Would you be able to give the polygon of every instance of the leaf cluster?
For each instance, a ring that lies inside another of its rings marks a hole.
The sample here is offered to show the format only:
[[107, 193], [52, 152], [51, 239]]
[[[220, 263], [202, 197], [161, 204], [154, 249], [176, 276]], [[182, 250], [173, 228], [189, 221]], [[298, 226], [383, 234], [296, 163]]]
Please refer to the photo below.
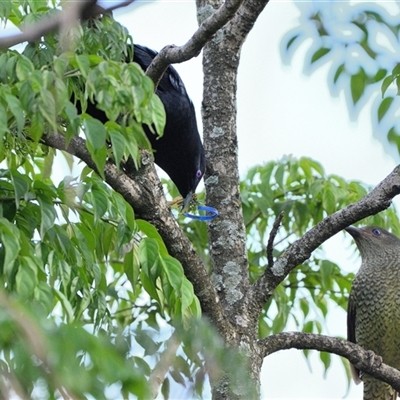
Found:
[[[106, 143], [111, 143], [113, 147], [113, 156], [117, 165], [130, 156], [137, 167], [140, 163], [139, 147], [151, 149], [142, 125], [148, 125], [156, 134], [161, 135], [165, 124], [165, 115], [162, 103], [154, 93], [154, 85], [137, 64], [132, 62], [133, 54], [133, 44], [128, 32], [111, 18], [105, 17], [72, 27], [71, 32], [45, 35], [40, 41], [28, 43], [22, 51], [8, 50], [0, 52], [0, 146], [6, 135], [12, 135], [23, 141], [27, 138], [38, 143], [43, 135], [52, 131], [64, 133], [67, 141], [81, 132], [81, 128], [86, 138], [89, 151], [98, 169], [102, 173], [106, 161], [109, 156]], [[10, 1], [3, 4], [3, 12], [0, 16], [19, 26], [31, 21], [25, 21], [28, 17], [39, 20], [49, 13], [60, 12], [44, 1], [39, 8], [35, 2], [26, 2], [22, 5]], [[104, 125], [94, 118], [85, 113], [89, 99], [106, 115], [109, 121]], [[0, 159], [5, 157], [3, 146], [0, 147]], [[82, 113], [78, 115], [76, 104]]]
[[[169, 256], [157, 231], [145, 221], [136, 220], [131, 207], [88, 168], [83, 169], [79, 178], [67, 177], [56, 186], [53, 182], [53, 173], [60, 168], [60, 155], [40, 143], [42, 136], [54, 131], [65, 135], [67, 141], [77, 135], [84, 135], [88, 149], [100, 174], [109, 157], [118, 165], [129, 158], [139, 166], [139, 147], [150, 147], [141, 125], [146, 124], [157, 134], [162, 134], [165, 118], [163, 105], [154, 93], [154, 85], [133, 61], [133, 43], [126, 30], [108, 16], [74, 27], [67, 33], [49, 34], [34, 43], [28, 43], [23, 49], [2, 51], [0, 55], [0, 158], [3, 168], [0, 173], [0, 288], [26, 313], [34, 312], [38, 331], [43, 337], [45, 351], [52, 357], [63, 359], [68, 364], [58, 378], [61, 385], [81, 396], [84, 392], [95, 398], [103, 398], [108, 390], [120, 386], [120, 393], [131, 393], [146, 399], [148, 393], [144, 378], [147, 361], [131, 358], [132, 348], [140, 346], [139, 340], [133, 340], [130, 329], [138, 318], [150, 326], [156, 326], [156, 319], [180, 321], [188, 328], [193, 317], [200, 317], [200, 308], [191, 284], [185, 277], [180, 263]], [[24, 371], [24, 381], [20, 380], [18, 369], [22, 359], [15, 356], [20, 342], [16, 341], [9, 344], [9, 357], [4, 360], [4, 367], [9, 373], [12, 391], [20, 384], [28, 396], [43, 387], [43, 398], [57, 396], [58, 386], [50, 380], [59, 373], [55, 369], [39, 376], [31, 369]], [[35, 22], [52, 13], [61, 12], [62, 2], [20, 2], [6, 1], [1, 4], [1, 17], [17, 26]], [[85, 113], [88, 101], [94, 102], [109, 120], [105, 125]], [[77, 329], [70, 332], [72, 344], [63, 346], [63, 352], [56, 351], [61, 343], [46, 339], [53, 334], [66, 341], [64, 333], [71, 328]], [[28, 359], [34, 355], [34, 348], [28, 344], [17, 353]], [[65, 153], [66, 162], [73, 168], [73, 160]], [[106, 346], [102, 336], [109, 338]], [[49, 324], [53, 327], [47, 333], [46, 328]], [[81, 379], [74, 379], [79, 372]]]
[[[244, 216], [248, 234], [248, 252], [250, 267], [250, 276], [253, 281], [259, 277], [268, 266], [266, 250], [268, 235], [277, 216], [284, 210], [285, 216], [277, 236], [273, 254], [277, 258], [298, 238], [328, 215], [358, 200], [368, 192], [368, 186], [356, 181], [347, 181], [336, 175], [328, 175], [320, 163], [305, 157], [298, 159], [288, 156], [276, 162], [271, 162], [250, 169], [241, 184], [241, 189]], [[346, 311], [348, 297], [354, 275], [345, 271], [335, 263], [327, 259], [322, 248], [312, 254], [307, 262], [297, 267], [282, 283], [275, 291], [271, 299], [265, 306], [259, 322], [259, 335], [262, 337], [281, 332], [290, 324], [295, 324], [296, 328], [305, 332], [320, 333], [324, 331], [326, 319], [330, 308], [339, 306]], [[375, 225], [388, 227], [397, 234], [400, 232], [400, 225], [395, 211], [392, 207], [385, 212], [362, 220], [362, 225]], [[325, 367], [329, 366], [330, 355], [321, 353]]]
[[342, 90], [346, 97], [349, 111], [355, 116], [373, 96], [372, 114], [372, 123], [376, 131], [382, 131], [386, 133], [388, 141], [396, 146], [399, 152], [400, 147], [399, 134], [400, 130], [396, 115], [399, 105], [399, 68], [395, 55], [400, 47], [399, 39], [400, 25], [397, 19], [388, 12], [384, 6], [373, 2], [354, 5], [349, 1], [337, 3], [316, 3], [311, 6], [307, 3], [296, 3], [301, 12], [299, 24], [285, 35], [282, 42], [282, 56], [288, 62], [299, 47], [308, 39], [312, 38], [312, 44], [307, 53], [305, 61], [305, 70], [310, 74], [324, 64], [329, 63], [328, 84], [332, 93], [337, 96]]

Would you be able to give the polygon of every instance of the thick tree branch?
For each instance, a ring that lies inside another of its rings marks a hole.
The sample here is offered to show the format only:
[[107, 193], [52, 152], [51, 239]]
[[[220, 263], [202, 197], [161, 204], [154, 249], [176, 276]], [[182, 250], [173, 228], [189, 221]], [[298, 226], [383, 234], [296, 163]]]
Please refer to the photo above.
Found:
[[[194, 248], [189, 240], [177, 223], [171, 212], [163, 192], [162, 187], [149, 154], [145, 152], [142, 161], [142, 167], [130, 176], [120, 170], [111, 162], [107, 162], [104, 171], [105, 181], [116, 191], [121, 194], [132, 207], [137, 218], [142, 218], [155, 226], [163, 239], [170, 255], [181, 261], [186, 276], [193, 284], [195, 293], [199, 299], [204, 313], [219, 330], [232, 331], [226, 318], [209, 276]], [[49, 146], [61, 150], [66, 151], [82, 160], [91, 168], [96, 171], [96, 167], [86, 147], [85, 140], [79, 137], [73, 137], [67, 148], [64, 136], [54, 132], [42, 138], [43, 142]]]
[[283, 332], [258, 341], [263, 356], [265, 357], [279, 350], [292, 349], [310, 349], [332, 353], [339, 355], [347, 359], [357, 368], [372, 376], [389, 384], [395, 389], [400, 392], [400, 371], [383, 363], [380, 357], [372, 352], [365, 350], [360, 346], [342, 339], [322, 335], [298, 332]]
[[300, 239], [294, 242], [287, 251], [282, 254], [275, 262], [273, 267], [266, 270], [262, 277], [255, 282], [250, 291], [247, 300], [257, 305], [259, 312], [275, 289], [294, 268], [308, 259], [313, 251], [330, 237], [342, 230], [346, 227], [368, 216], [373, 215], [388, 208], [391, 204], [394, 197], [400, 193], [400, 166], [397, 166], [392, 172], [367, 195], [357, 202], [329, 216], [312, 228]]

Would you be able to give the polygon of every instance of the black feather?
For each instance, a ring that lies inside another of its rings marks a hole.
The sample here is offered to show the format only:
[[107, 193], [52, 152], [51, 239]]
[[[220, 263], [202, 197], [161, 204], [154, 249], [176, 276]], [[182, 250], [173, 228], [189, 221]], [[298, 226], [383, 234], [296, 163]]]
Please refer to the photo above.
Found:
[[[184, 85], [178, 73], [173, 67], [169, 66], [162, 78], [156, 91], [164, 106], [166, 114], [166, 123], [163, 136], [160, 138], [151, 132], [148, 127], [144, 125], [144, 130], [154, 150], [155, 163], [164, 170], [175, 184], [183, 198], [186, 198], [194, 192], [205, 171], [205, 163], [204, 150], [197, 127], [196, 117], [194, 107], [187, 93]], [[158, 53], [140, 45], [134, 45], [134, 62], [138, 63], [145, 71], [153, 59]], [[88, 102], [86, 112], [93, 117], [98, 119], [104, 123], [108, 121], [104, 112], [98, 109], [95, 104]], [[80, 106], [78, 102], [77, 107], [80, 113]]]

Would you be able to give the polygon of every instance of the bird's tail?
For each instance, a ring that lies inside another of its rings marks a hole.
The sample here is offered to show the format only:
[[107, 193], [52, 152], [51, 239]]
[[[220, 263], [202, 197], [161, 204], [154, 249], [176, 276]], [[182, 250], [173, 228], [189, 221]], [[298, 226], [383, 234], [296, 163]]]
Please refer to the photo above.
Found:
[[398, 394], [391, 386], [384, 382], [377, 380], [366, 374], [362, 378], [364, 385], [364, 391], [363, 400], [396, 400]]

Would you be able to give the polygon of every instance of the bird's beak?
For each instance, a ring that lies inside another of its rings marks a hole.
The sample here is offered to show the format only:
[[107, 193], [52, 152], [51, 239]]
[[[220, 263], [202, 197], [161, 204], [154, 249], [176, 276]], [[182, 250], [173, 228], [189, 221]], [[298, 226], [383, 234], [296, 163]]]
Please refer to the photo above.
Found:
[[344, 229], [354, 238], [361, 236], [361, 234], [360, 229], [357, 228], [353, 226], [350, 226]]
[[189, 192], [185, 199], [184, 198], [181, 212], [183, 213], [187, 213], [189, 210], [191, 201], [193, 196], [193, 192]]

